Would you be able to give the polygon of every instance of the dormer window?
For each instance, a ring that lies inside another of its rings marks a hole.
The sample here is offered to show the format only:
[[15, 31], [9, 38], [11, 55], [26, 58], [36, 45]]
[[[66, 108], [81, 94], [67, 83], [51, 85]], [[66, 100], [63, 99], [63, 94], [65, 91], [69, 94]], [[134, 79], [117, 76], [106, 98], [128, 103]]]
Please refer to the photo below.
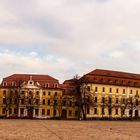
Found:
[[48, 88], [49, 88], [49, 83], [46, 83], [45, 87]]
[[54, 84], [54, 88], [58, 88], [58, 84]]
[[16, 86], [16, 82], [12, 82], [12, 86]]
[[93, 81], [98, 82], [98, 79], [96, 78], [93, 79], [95, 80]]
[[111, 80], [109, 80], [109, 83], [112, 84], [114, 82]]
[[119, 84], [119, 81], [117, 80], [115, 80], [115, 84]]
[[3, 82], [3, 86], [7, 86], [7, 82]]

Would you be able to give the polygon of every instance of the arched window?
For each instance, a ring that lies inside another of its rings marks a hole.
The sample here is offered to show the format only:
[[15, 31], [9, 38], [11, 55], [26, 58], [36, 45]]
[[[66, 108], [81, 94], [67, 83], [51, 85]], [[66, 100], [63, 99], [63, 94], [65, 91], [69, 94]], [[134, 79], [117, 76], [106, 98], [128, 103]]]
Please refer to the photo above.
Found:
[[7, 82], [3, 82], [3, 86], [7, 86]]
[[16, 86], [16, 82], [12, 82], [12, 86]]
[[50, 84], [49, 86], [49, 83], [46, 83], [45, 87], [48, 88], [49, 88]]
[[58, 84], [54, 84], [54, 88], [58, 88]]

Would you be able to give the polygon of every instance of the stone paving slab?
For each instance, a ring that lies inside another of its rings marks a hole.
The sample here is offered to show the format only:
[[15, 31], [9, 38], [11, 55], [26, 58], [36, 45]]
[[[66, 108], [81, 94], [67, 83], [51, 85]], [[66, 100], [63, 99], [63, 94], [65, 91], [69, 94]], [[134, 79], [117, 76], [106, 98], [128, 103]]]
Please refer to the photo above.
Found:
[[1, 118], [0, 123], [0, 140], [140, 140], [140, 122], [130, 121], [80, 121], [65, 121], [59, 120], [61, 121], [41, 120], [2, 120]]

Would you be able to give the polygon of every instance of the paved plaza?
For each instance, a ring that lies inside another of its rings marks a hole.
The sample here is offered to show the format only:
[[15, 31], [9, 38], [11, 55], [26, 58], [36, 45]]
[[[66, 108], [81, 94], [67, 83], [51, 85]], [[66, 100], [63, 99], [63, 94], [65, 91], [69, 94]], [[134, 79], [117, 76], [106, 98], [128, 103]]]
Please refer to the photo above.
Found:
[[124, 122], [116, 121], [65, 121], [39, 120], [0, 120], [0, 140], [140, 140], [140, 122], [130, 121], [122, 121]]

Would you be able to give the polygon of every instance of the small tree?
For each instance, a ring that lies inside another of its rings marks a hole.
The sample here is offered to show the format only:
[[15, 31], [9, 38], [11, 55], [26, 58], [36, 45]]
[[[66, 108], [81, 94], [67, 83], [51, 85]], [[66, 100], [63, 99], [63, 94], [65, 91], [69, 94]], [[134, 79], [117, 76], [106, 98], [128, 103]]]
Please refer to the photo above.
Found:
[[86, 84], [82, 86], [81, 89], [81, 95], [82, 99], [81, 106], [81, 110], [83, 115], [83, 119], [86, 120], [87, 118], [87, 107], [91, 107], [92, 106], [93, 107], [97, 105], [95, 101], [94, 95], [95, 97], [95, 92], [93, 92], [95, 91], [91, 92], [90, 87], [89, 88]]

